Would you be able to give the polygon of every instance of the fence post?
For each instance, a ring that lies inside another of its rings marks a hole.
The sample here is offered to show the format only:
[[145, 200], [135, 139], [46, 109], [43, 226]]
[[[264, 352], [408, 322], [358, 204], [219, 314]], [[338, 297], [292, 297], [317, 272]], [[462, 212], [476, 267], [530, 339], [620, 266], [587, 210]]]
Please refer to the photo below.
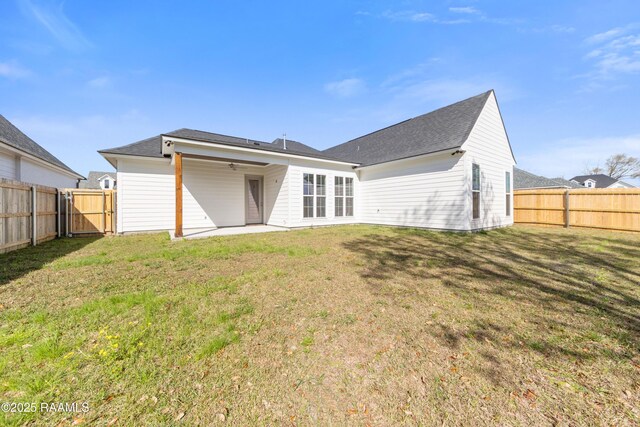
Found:
[[37, 190], [35, 186], [31, 186], [32, 194], [32, 204], [31, 208], [32, 212], [32, 246], [37, 246]]
[[56, 225], [57, 237], [60, 238], [61, 236], [61, 193], [58, 189], [56, 192]]
[[569, 228], [570, 226], [570, 191], [571, 190], [567, 189], [564, 195], [565, 219], [565, 228]]

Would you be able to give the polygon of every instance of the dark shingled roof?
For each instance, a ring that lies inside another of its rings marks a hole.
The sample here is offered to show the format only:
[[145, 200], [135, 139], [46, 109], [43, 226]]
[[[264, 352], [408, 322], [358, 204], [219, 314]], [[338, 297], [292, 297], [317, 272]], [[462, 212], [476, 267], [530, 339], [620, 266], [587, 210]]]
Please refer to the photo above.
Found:
[[595, 188], [606, 188], [619, 181], [607, 175], [601, 174], [593, 174], [589, 175], [576, 176], [570, 179], [578, 182], [582, 187], [586, 180], [591, 179], [596, 182]]
[[30, 138], [11, 123], [4, 116], [0, 115], [0, 142], [4, 143], [12, 147], [46, 162], [59, 167], [73, 174], [81, 176], [74, 171], [46, 150]]
[[325, 154], [360, 164], [363, 166], [387, 162], [451, 149], [459, 148], [468, 137], [492, 91], [487, 92], [439, 109], [434, 111], [399, 123], [363, 136], [323, 151]]
[[[323, 152], [302, 143], [293, 140], [287, 139], [286, 142], [287, 150], [293, 150], [302, 153], [314, 154], [323, 156]], [[276, 138], [271, 144], [280, 148], [284, 148], [284, 140], [281, 138]]]
[[557, 182], [569, 188], [583, 188], [581, 185], [575, 182], [565, 179], [561, 177], [555, 177], [550, 179]]
[[264, 151], [283, 153], [336, 161], [344, 161], [294, 141], [294, 145], [290, 145], [288, 139], [286, 151], [281, 145], [249, 139], [190, 129], [181, 129], [153, 137], [120, 147], [108, 149], [100, 150], [99, 153], [106, 154], [119, 154], [162, 158], [161, 147], [162, 136], [182, 138], [187, 139], [252, 149]]
[[575, 187], [575, 185], [569, 184], [551, 179], [542, 176], [536, 175], [518, 168], [514, 167], [513, 172], [513, 187], [515, 190], [524, 189], [547, 188], [570, 188]]
[[108, 175], [114, 182], [117, 178], [116, 172], [92, 171], [90, 171], [88, 175], [86, 180], [80, 180], [78, 187], [82, 189], [101, 189], [99, 179], [105, 175]]

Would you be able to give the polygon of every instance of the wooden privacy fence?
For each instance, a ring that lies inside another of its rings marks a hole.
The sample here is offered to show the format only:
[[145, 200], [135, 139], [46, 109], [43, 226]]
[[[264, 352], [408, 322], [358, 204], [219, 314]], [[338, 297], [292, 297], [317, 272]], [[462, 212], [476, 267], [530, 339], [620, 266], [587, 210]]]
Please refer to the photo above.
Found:
[[545, 190], [514, 190], [514, 223], [537, 224], [556, 226], [593, 228], [621, 231], [633, 231], [640, 232], [640, 189], [597, 189]]
[[4, 179], [0, 179], [0, 254], [31, 245], [35, 245], [62, 235], [64, 231], [60, 222], [61, 202], [61, 194], [56, 188], [26, 184], [21, 182]]
[[54, 188], [4, 179], [0, 179], [0, 254], [31, 245], [35, 245], [61, 236], [113, 234], [116, 229], [115, 200], [115, 190], [95, 190], [73, 189], [59, 190]]
[[65, 219], [68, 232], [68, 235], [105, 234], [110, 234], [115, 233], [116, 228], [115, 201], [116, 190], [111, 190], [66, 189], [65, 192], [67, 214]]

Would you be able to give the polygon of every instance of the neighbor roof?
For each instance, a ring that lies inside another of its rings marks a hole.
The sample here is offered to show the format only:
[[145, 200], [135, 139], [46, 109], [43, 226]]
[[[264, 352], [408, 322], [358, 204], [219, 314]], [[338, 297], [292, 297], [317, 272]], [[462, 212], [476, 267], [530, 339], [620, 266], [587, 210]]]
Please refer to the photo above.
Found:
[[21, 131], [5, 118], [4, 116], [0, 115], [0, 142], [5, 144], [20, 151], [35, 157], [46, 162], [59, 167], [79, 177], [82, 177], [38, 144]]
[[616, 179], [604, 174], [593, 174], [589, 175], [575, 176], [571, 180], [575, 181], [581, 184], [590, 179], [596, 182], [595, 188], [606, 188], [618, 182]]
[[106, 154], [119, 154], [150, 157], [163, 157], [162, 152], [162, 136], [181, 138], [199, 141], [259, 150], [297, 155], [328, 160], [343, 161], [343, 160], [329, 155], [298, 142], [294, 141], [292, 146], [288, 139], [286, 151], [283, 146], [277, 143], [278, 139], [272, 143], [208, 132], [183, 128], [150, 138], [120, 147], [108, 149], [100, 150], [99, 153]]
[[570, 188], [575, 186], [576, 183], [568, 184], [541, 176], [533, 174], [524, 170], [514, 167], [513, 170], [513, 188], [517, 190], [520, 189], [553, 188]]
[[439, 109], [429, 113], [409, 119], [399, 123], [360, 137], [323, 151], [326, 154], [366, 166], [411, 157], [452, 149], [459, 148], [466, 141], [484, 106], [492, 91], [491, 90], [481, 94]]
[[106, 175], [115, 181], [117, 176], [115, 172], [90, 171], [88, 175], [86, 180], [81, 180], [79, 183], [79, 188], [90, 189], [100, 189], [99, 179]]
[[557, 182], [569, 188], [582, 188], [582, 185], [579, 184], [573, 181], [568, 180], [561, 177], [555, 177], [550, 179]]

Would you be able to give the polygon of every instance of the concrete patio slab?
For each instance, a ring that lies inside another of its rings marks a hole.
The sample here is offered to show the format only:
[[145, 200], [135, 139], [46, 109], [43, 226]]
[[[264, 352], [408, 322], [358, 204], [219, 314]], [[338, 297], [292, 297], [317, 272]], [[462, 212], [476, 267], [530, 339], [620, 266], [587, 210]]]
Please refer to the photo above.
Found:
[[246, 226], [214, 228], [202, 229], [192, 229], [184, 230], [184, 236], [181, 238], [175, 238], [173, 229], [170, 234], [172, 240], [187, 239], [194, 239], [233, 235], [275, 232], [290, 231], [286, 228], [267, 225], [249, 225]]

